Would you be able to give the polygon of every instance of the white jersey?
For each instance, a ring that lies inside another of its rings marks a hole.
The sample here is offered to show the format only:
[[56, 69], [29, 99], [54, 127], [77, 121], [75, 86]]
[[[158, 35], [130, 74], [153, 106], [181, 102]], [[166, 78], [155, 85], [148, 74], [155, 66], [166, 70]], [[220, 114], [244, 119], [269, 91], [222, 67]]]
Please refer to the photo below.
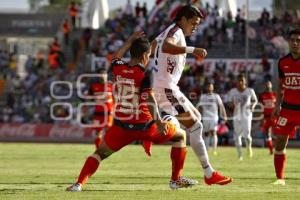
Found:
[[173, 55], [166, 53], [162, 53], [162, 46], [166, 38], [169, 37], [175, 38], [176, 45], [181, 46], [186, 46], [186, 42], [184, 34], [181, 28], [177, 24], [172, 24], [163, 32], [156, 38], [157, 44], [156, 48], [154, 53], [155, 59], [156, 70], [154, 70], [153, 85], [154, 88], [159, 88], [178, 89], [177, 85], [183, 71], [185, 65], [186, 59], [186, 53], [182, 54]]
[[201, 95], [199, 104], [202, 108], [203, 112], [202, 117], [204, 121], [204, 119], [211, 120], [218, 120], [218, 109], [221, 104], [222, 106], [222, 101], [219, 95], [215, 93], [211, 93], [213, 94], [203, 94]]
[[247, 88], [242, 92], [241, 92], [236, 88], [234, 88], [230, 90], [229, 95], [229, 101], [233, 103], [234, 105], [234, 117], [244, 116], [245, 117], [252, 117], [251, 106], [252, 103], [250, 102], [255, 102], [256, 105], [257, 101], [258, 101], [254, 91], [252, 88]]

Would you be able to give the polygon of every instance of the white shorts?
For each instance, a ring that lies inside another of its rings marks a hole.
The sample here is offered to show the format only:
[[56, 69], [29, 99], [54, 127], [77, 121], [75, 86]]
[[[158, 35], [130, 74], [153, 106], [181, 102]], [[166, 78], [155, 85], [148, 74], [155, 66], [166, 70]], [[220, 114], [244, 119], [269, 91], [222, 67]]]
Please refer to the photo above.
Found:
[[[197, 112], [197, 111], [193, 104], [185, 96], [179, 89], [173, 90], [165, 88], [154, 88], [153, 90], [155, 94], [155, 98], [157, 102], [160, 109], [161, 109], [168, 114], [174, 116], [187, 112]], [[199, 112], [198, 111], [199, 114], [198, 119], [199, 117], [201, 121], [201, 117]]]
[[217, 131], [218, 120], [212, 119], [210, 120], [203, 120], [203, 133], [205, 133], [211, 131]]
[[248, 118], [239, 119], [241, 120], [234, 119], [233, 121], [234, 131], [236, 135], [237, 136], [241, 136], [245, 138], [251, 137], [251, 128], [252, 116]]

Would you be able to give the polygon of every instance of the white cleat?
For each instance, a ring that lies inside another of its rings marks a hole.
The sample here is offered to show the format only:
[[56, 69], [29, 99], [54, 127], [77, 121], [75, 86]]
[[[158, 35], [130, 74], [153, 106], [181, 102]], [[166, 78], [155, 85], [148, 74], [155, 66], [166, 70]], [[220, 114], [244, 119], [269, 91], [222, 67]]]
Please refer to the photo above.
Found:
[[82, 190], [82, 185], [78, 183], [76, 183], [66, 188], [66, 191], [77, 192], [83, 191]]
[[198, 184], [198, 181], [193, 179], [191, 179], [184, 177], [180, 177], [178, 180], [174, 181], [171, 180], [169, 183], [169, 187], [174, 190], [175, 189], [183, 188], [192, 187], [194, 185]]
[[239, 161], [243, 161], [243, 156], [240, 156], [239, 159]]
[[280, 185], [284, 186], [285, 184], [285, 180], [283, 179], [277, 179], [276, 181], [271, 184], [276, 185]]

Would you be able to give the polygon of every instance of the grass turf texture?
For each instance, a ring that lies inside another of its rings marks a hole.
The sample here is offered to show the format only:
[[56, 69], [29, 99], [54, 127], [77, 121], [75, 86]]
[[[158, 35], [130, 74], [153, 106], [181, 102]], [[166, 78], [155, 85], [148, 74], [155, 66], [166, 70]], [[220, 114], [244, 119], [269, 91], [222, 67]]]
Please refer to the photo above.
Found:
[[273, 156], [268, 155], [268, 149], [254, 149], [254, 155], [252, 159], [245, 157], [244, 161], [238, 161], [235, 148], [219, 148], [219, 156], [209, 155], [214, 168], [225, 174], [234, 178], [234, 183], [224, 186], [208, 186], [204, 184], [202, 171], [194, 154], [189, 147], [184, 171], [184, 175], [199, 180], [200, 184], [192, 188], [173, 191], [169, 189], [168, 185], [170, 174], [169, 146], [154, 146], [152, 158], [147, 158], [140, 145], [133, 145], [126, 147], [103, 162], [98, 170], [85, 187], [83, 192], [77, 193], [65, 192], [65, 188], [75, 181], [86, 157], [93, 152], [94, 145], [64, 144], [26, 144], [0, 143], [0, 199], [52, 199], [73, 199], [88, 199], [127, 200], [138, 199], [173, 200], [178, 199], [182, 200], [201, 199], [262, 199], [266, 200], [271, 199], [299, 199], [300, 189], [300, 158], [299, 149], [288, 149], [288, 157], [286, 169], [286, 186], [275, 186], [270, 184], [274, 180]]

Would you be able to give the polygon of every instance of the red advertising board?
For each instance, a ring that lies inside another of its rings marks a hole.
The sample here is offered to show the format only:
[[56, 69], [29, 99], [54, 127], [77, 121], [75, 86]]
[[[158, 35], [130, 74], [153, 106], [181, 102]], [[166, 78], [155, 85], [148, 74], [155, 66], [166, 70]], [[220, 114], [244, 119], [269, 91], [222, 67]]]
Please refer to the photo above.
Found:
[[65, 124], [10, 124], [4, 123], [0, 125], [0, 141], [31, 141], [36, 142], [34, 141], [48, 142], [46, 141], [53, 142], [85, 142], [92, 141], [93, 136], [92, 129], [88, 128], [83, 128], [79, 126], [75, 125]]

